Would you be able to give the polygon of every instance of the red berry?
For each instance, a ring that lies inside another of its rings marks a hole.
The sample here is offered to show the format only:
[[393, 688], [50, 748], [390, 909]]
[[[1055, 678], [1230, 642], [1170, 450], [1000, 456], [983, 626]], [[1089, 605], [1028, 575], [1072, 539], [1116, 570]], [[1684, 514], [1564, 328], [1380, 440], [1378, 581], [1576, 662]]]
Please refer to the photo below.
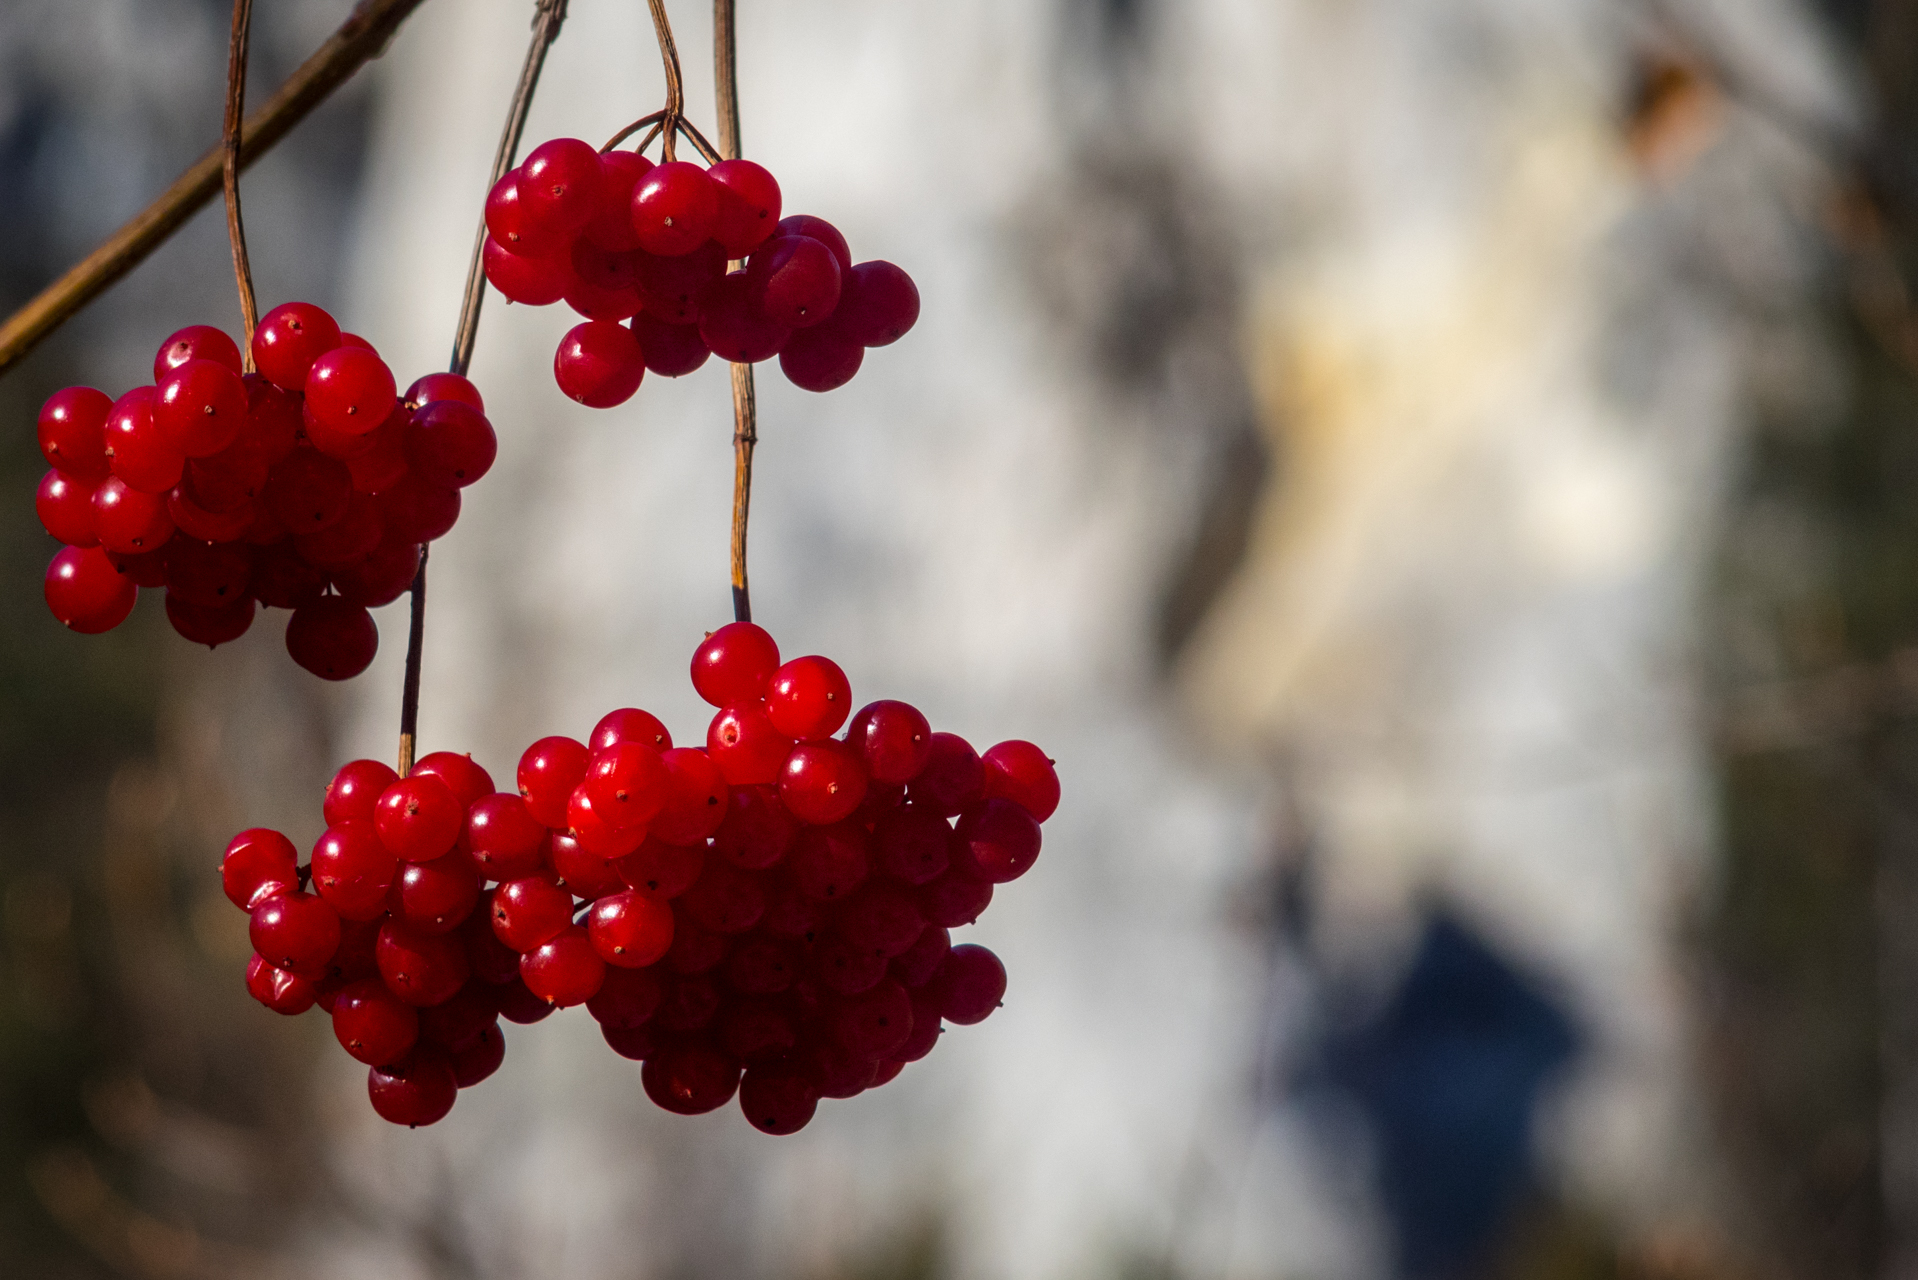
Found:
[[535, 873], [539, 870], [547, 829], [533, 814], [527, 802], [520, 795], [497, 793], [480, 798], [467, 808], [464, 833], [474, 861], [489, 879], [504, 881]]
[[464, 859], [443, 858], [425, 863], [407, 863], [400, 868], [394, 886], [393, 916], [418, 932], [428, 934], [446, 933], [458, 927], [471, 915], [479, 896], [479, 881], [471, 864]]
[[483, 250], [483, 263], [486, 279], [510, 301], [535, 306], [544, 306], [561, 300], [574, 281], [570, 260], [564, 255], [538, 257], [511, 252], [489, 236]]
[[97, 546], [99, 542], [93, 506], [95, 483], [76, 480], [57, 470], [50, 470], [44, 476], [37, 491], [35, 502], [36, 513], [47, 532], [63, 543], [77, 547]]
[[591, 794], [582, 783], [568, 799], [566, 833], [591, 855], [603, 861], [620, 858], [636, 850], [646, 837], [645, 826], [617, 827], [595, 811]]
[[866, 347], [884, 346], [896, 341], [912, 328], [919, 315], [920, 300], [916, 285], [903, 269], [883, 260], [873, 260], [853, 266], [845, 279], [838, 307], [834, 315], [834, 325], [851, 339]]
[[391, 370], [376, 353], [366, 348], [344, 345], [320, 356], [312, 363], [304, 388], [306, 407], [320, 424], [334, 431], [350, 435], [366, 435], [383, 423], [396, 405], [397, 385]]
[[906, 887], [889, 881], [870, 881], [839, 910], [837, 917], [837, 928], [851, 942], [888, 958], [902, 954], [914, 944], [927, 926], [915, 893]]
[[849, 824], [808, 827], [800, 832], [786, 861], [794, 882], [802, 894], [815, 901], [832, 901], [849, 897], [867, 877], [869, 867], [865, 831]]
[[577, 232], [593, 219], [598, 207], [602, 180], [602, 167], [599, 153], [589, 144], [573, 138], [552, 139], [532, 151], [518, 168], [517, 191], [520, 216], [525, 226], [540, 231], [563, 234]]
[[136, 387], [111, 405], [103, 431], [104, 449], [113, 475], [130, 487], [144, 493], [161, 494], [178, 484], [184, 471], [185, 455], [166, 438], [154, 420], [155, 391], [153, 387]]
[[972, 1025], [984, 1020], [1001, 1003], [1006, 987], [1005, 968], [996, 955], [985, 947], [973, 944], [952, 947], [935, 981], [942, 1018], [957, 1025]]
[[639, 1027], [623, 1028], [602, 1024], [602, 1035], [609, 1047], [621, 1056], [636, 1061], [642, 1061], [658, 1051], [665, 1043], [664, 1034], [649, 1023]]
[[288, 541], [266, 550], [255, 569], [250, 585], [253, 592], [262, 605], [275, 608], [294, 609], [319, 599], [327, 583], [326, 573], [305, 561]]
[[190, 325], [171, 334], [157, 351], [153, 365], [153, 378], [156, 383], [163, 381], [168, 373], [194, 359], [207, 359], [224, 366], [237, 375], [242, 373], [243, 367], [238, 347], [230, 336], [217, 327], [205, 325]]
[[467, 754], [442, 751], [428, 754], [416, 762], [413, 771], [414, 776], [430, 774], [437, 777], [446, 784], [463, 809], [483, 798], [494, 794], [495, 788], [489, 773]]
[[230, 604], [247, 595], [253, 564], [251, 549], [241, 544], [227, 543], [215, 544], [181, 536], [172, 538], [165, 546], [166, 586], [170, 593], [189, 603], [209, 608]]
[[817, 325], [829, 319], [838, 304], [841, 291], [841, 270], [831, 248], [810, 236], [780, 236], [769, 240], [752, 254], [745, 275], [765, 319], [793, 330]]
[[660, 376], [676, 378], [691, 373], [704, 365], [711, 353], [700, 333], [697, 323], [670, 323], [643, 311], [633, 319], [631, 329], [641, 348], [647, 370]]
[[770, 938], [809, 944], [817, 937], [821, 926], [821, 907], [798, 887], [788, 873], [768, 883], [768, 908], [760, 921], [759, 932]]
[[517, 786], [532, 816], [546, 827], [564, 829], [566, 822], [568, 798], [583, 780], [590, 757], [587, 747], [563, 735], [538, 740], [523, 753], [517, 768]]
[[490, 237], [512, 253], [533, 258], [549, 257], [566, 249], [568, 237], [564, 231], [535, 225], [526, 218], [520, 199], [518, 180], [520, 170], [516, 168], [501, 177], [488, 194], [484, 217]]
[[677, 976], [665, 983], [660, 1008], [656, 1011], [653, 1021], [661, 1030], [671, 1033], [686, 1033], [704, 1030], [712, 1025], [723, 1004], [723, 996], [712, 979], [704, 974], [693, 976]]
[[823, 219], [809, 215], [794, 215], [783, 219], [777, 225], [774, 236], [799, 236], [811, 238], [824, 244], [832, 253], [843, 275], [850, 273], [853, 268], [849, 248], [843, 234], [832, 224]]
[[856, 752], [842, 742], [829, 739], [803, 742], [793, 749], [778, 773], [781, 800], [799, 821], [820, 825], [835, 823], [853, 814], [866, 795], [867, 779]]
[[569, 1007], [584, 1003], [597, 993], [606, 976], [606, 966], [590, 940], [586, 929], [577, 925], [570, 925], [522, 957], [520, 963], [522, 979], [534, 994], [558, 1007]]
[[221, 452], [236, 440], [247, 418], [248, 400], [239, 372], [211, 360], [193, 360], [169, 372], [156, 387], [152, 409], [153, 420], [163, 439], [186, 457], [205, 457]]
[[314, 983], [273, 966], [256, 953], [249, 961], [246, 977], [248, 993], [268, 1008], [284, 1016], [296, 1016], [313, 1007], [318, 995]]
[[793, 746], [793, 740], [779, 732], [768, 717], [766, 703], [754, 701], [724, 707], [710, 722], [707, 738], [707, 753], [732, 787], [774, 783]]
[[843, 1099], [856, 1096], [874, 1083], [878, 1067], [877, 1063], [852, 1057], [836, 1047], [822, 1044], [813, 1047], [802, 1059], [808, 1079], [818, 1088], [822, 1097]]
[[475, 483], [489, 471], [497, 455], [497, 435], [480, 411], [459, 400], [433, 402], [415, 412], [404, 432], [404, 450], [413, 472], [421, 483], [441, 488], [459, 489]]
[[744, 933], [758, 923], [765, 910], [766, 901], [757, 876], [718, 859], [709, 859], [700, 878], [675, 905], [701, 927], [716, 933], [731, 934]]
[[227, 898], [237, 907], [249, 911], [264, 898], [298, 888], [297, 851], [283, 834], [267, 828], [251, 828], [236, 835], [226, 848], [221, 865], [222, 888]]
[[908, 805], [889, 811], [878, 818], [872, 831], [878, 864], [886, 873], [907, 884], [922, 885], [936, 879], [949, 865], [953, 831], [945, 820], [921, 807]]
[[369, 1067], [368, 1092], [374, 1111], [390, 1123], [414, 1127], [433, 1124], [449, 1113], [457, 1098], [458, 1080], [450, 1063], [440, 1050], [421, 1045], [399, 1063]]
[[712, 235], [719, 213], [719, 189], [704, 169], [688, 162], [676, 161], [655, 166], [636, 183], [630, 208], [631, 218], [640, 247], [660, 256], [679, 256], [697, 249]]
[[864, 948], [837, 934], [829, 934], [821, 939], [812, 950], [812, 967], [818, 981], [828, 990], [841, 995], [854, 995], [870, 990], [885, 978], [888, 961], [868, 948]]
[[323, 568], [342, 568], [362, 562], [382, 540], [383, 533], [378, 504], [367, 494], [355, 490], [349, 494], [345, 511], [341, 518], [325, 529], [296, 535], [294, 544], [304, 559]]
[[677, 974], [692, 976], [710, 972], [724, 962], [730, 950], [731, 940], [728, 936], [704, 928], [689, 918], [676, 915], [674, 939], [665, 958], [666, 966]]
[[255, 367], [260, 374], [275, 385], [290, 391], [303, 392], [311, 366], [319, 357], [341, 345], [341, 335], [338, 325], [326, 311], [310, 303], [290, 302], [270, 310], [256, 326], [251, 344]]
[[443, 778], [433, 773], [416, 773], [389, 786], [376, 804], [375, 823], [381, 840], [394, 855], [404, 861], [429, 861], [450, 852], [464, 825], [465, 807]]
[[668, 325], [696, 325], [700, 319], [700, 298], [707, 288], [727, 274], [727, 257], [725, 249], [710, 241], [684, 256], [663, 257], [641, 252], [636, 263], [636, 281], [646, 313]]
[[1010, 800], [986, 799], [968, 810], [958, 823], [954, 851], [962, 855], [968, 870], [976, 871], [981, 877], [996, 884], [1016, 879], [1030, 869], [1039, 854], [1041, 843], [1040, 826], [1025, 809]]
[[251, 521], [254, 501], [264, 489], [270, 463], [261, 455], [248, 447], [243, 437], [218, 454], [188, 461], [176, 490], [198, 508], [212, 515], [241, 514]]
[[286, 631], [286, 649], [298, 665], [323, 679], [347, 680], [365, 670], [377, 652], [378, 632], [369, 612], [363, 607], [347, 603], [338, 597], [324, 597], [295, 609]]
[[618, 743], [635, 742], [648, 746], [660, 753], [673, 747], [670, 733], [659, 719], [648, 712], [633, 708], [623, 708], [607, 713], [595, 726], [587, 742], [593, 752], [602, 751]]
[[820, 1094], [807, 1078], [789, 1069], [748, 1067], [740, 1083], [739, 1092], [741, 1110], [755, 1128], [768, 1135], [781, 1136], [797, 1133], [814, 1117]]
[[787, 662], [774, 673], [766, 697], [766, 709], [775, 729], [790, 738], [808, 740], [828, 738], [844, 724], [851, 711], [849, 683], [840, 667], [829, 659], [812, 654]]
[[608, 320], [590, 320], [568, 331], [559, 345], [554, 358], [554, 376], [562, 392], [579, 403], [595, 408], [611, 408], [632, 397], [643, 379], [646, 364], [638, 341], [628, 328]]
[[541, 873], [504, 882], [493, 891], [491, 908], [494, 932], [501, 942], [523, 955], [546, 942], [571, 924], [573, 909], [572, 895], [557, 885], [552, 877]]
[[335, 994], [331, 1013], [334, 1033], [342, 1046], [354, 1058], [369, 1065], [377, 1066], [398, 1061], [419, 1040], [420, 1018], [415, 1008], [399, 999], [376, 977], [346, 984]]
[[917, 939], [907, 950], [893, 957], [889, 967], [890, 976], [908, 988], [919, 988], [932, 981], [939, 971], [951, 946], [949, 929], [938, 925], [924, 927]]
[[586, 1002], [589, 1014], [604, 1027], [626, 1029], [636, 1028], [648, 1022], [659, 1007], [665, 986], [657, 969], [621, 967], [615, 962], [608, 962], [613, 966], [608, 968], [599, 991]]
[[888, 1058], [904, 1045], [912, 1030], [914, 1021], [912, 1000], [903, 987], [888, 979], [882, 979], [870, 989], [845, 1000], [833, 1013], [832, 1026], [836, 1042], [854, 1057], [872, 1060]]
[[583, 785], [593, 802], [594, 812], [619, 831], [643, 827], [659, 814], [671, 794], [671, 780], [657, 747], [640, 742], [617, 742], [602, 749], [592, 758]]
[[914, 1024], [911, 1033], [900, 1047], [893, 1051], [890, 1073], [886, 1073], [886, 1065], [882, 1063], [882, 1074], [875, 1076], [875, 1085], [891, 1078], [907, 1062], [922, 1060], [936, 1045], [943, 1028], [938, 1006], [929, 988], [911, 992]]
[[481, 891], [472, 913], [456, 932], [465, 945], [470, 967], [475, 978], [493, 985], [518, 982], [518, 953], [506, 946], [495, 933], [492, 921], [494, 890]]
[[742, 941], [726, 962], [726, 981], [733, 990], [748, 994], [771, 995], [783, 992], [790, 988], [798, 975], [798, 962], [796, 949], [779, 939], [755, 936]]
[[500, 1007], [501, 1016], [514, 1023], [528, 1025], [540, 1021], [554, 1012], [554, 1006], [531, 992], [517, 974], [518, 956], [514, 960], [515, 975], [509, 981], [496, 985], [494, 995]]
[[353, 495], [352, 476], [345, 464], [310, 447], [299, 447], [271, 468], [262, 496], [265, 504], [288, 530], [296, 535], [318, 532], [331, 526], [346, 515]]
[[49, 397], [40, 410], [37, 426], [40, 449], [50, 465], [74, 477], [97, 482], [108, 474], [105, 433], [108, 415], [115, 404], [105, 393], [90, 387], [67, 387]]
[[242, 381], [248, 392], [248, 410], [247, 423], [234, 447], [256, 454], [269, 465], [277, 462], [295, 447], [303, 424], [304, 398], [300, 391], [279, 387], [258, 373], [243, 375]]
[[974, 923], [989, 904], [993, 895], [993, 884], [962, 868], [954, 867], [938, 878], [923, 886], [920, 891], [920, 903], [930, 923], [950, 928]]
[[744, 271], [730, 273], [706, 287], [698, 298], [699, 331], [702, 341], [721, 358], [737, 363], [752, 363], [768, 359], [778, 354], [793, 333], [791, 328], [767, 316], [761, 308], [760, 297]]
[[397, 920], [389, 919], [380, 927], [376, 955], [379, 972], [389, 989], [404, 1002], [420, 1007], [441, 1004], [455, 996], [471, 975], [464, 943], [454, 934], [425, 934]]
[[258, 900], [251, 909], [249, 933], [255, 950], [275, 966], [313, 980], [324, 976], [327, 962], [341, 943], [340, 918], [319, 896], [294, 889]]
[[634, 188], [654, 166], [651, 160], [635, 152], [613, 151], [600, 154], [601, 176], [600, 189], [593, 215], [581, 232], [582, 239], [603, 250], [621, 252], [638, 249], [639, 241], [631, 219], [631, 205]]
[[163, 497], [169, 521], [188, 538], [204, 542], [232, 543], [241, 541], [256, 518], [256, 512], [247, 506], [225, 514], [212, 513], [192, 502], [185, 493], [184, 486], [177, 486]]
[[139, 587], [163, 588], [165, 581], [164, 548], [153, 551], [132, 554], [108, 552], [107, 557], [120, 573]]
[[913, 802], [945, 817], [955, 816], [983, 797], [985, 781], [984, 767], [975, 751], [965, 739], [951, 733], [934, 733], [930, 740], [931, 751], [923, 769], [910, 780], [908, 795]]
[[648, 1096], [661, 1108], [682, 1115], [701, 1114], [718, 1108], [730, 1100], [737, 1088], [740, 1076], [738, 1063], [713, 1046], [696, 1040], [667, 1044], [646, 1058], [642, 1070], [642, 1084]]
[[388, 894], [398, 872], [397, 860], [381, 841], [372, 821], [352, 820], [330, 826], [312, 848], [312, 883], [322, 898], [346, 920], [371, 921], [385, 914]]
[[657, 838], [649, 838], [634, 852], [616, 861], [614, 868], [624, 882], [640, 893], [662, 902], [676, 898], [686, 892], [702, 873], [707, 855], [704, 844], [682, 845], [669, 844]]
[[505, 1051], [503, 1034], [496, 1021], [484, 1027], [469, 1046], [449, 1052], [449, 1059], [457, 1085], [461, 1088], [470, 1088], [496, 1072], [503, 1061]]
[[858, 372], [863, 362], [864, 347], [848, 336], [836, 318], [829, 323], [796, 332], [779, 353], [781, 370], [792, 383], [804, 390], [821, 393], [836, 389], [850, 381]]
[[728, 786], [718, 767], [705, 752], [696, 748], [676, 748], [661, 754], [672, 781], [671, 797], [649, 829], [652, 835], [670, 844], [701, 842], [713, 834], [725, 817]]
[[180, 636], [192, 643], [207, 645], [210, 649], [237, 639], [249, 629], [255, 613], [255, 601], [249, 596], [225, 605], [210, 607], [187, 602], [168, 591], [165, 600], [165, 609], [169, 622]]
[[772, 174], [760, 165], [741, 159], [719, 161], [706, 171], [718, 188], [718, 210], [712, 234], [731, 258], [744, 258], [772, 235], [778, 223], [781, 209], [781, 191]]
[[871, 778], [876, 782], [896, 784], [909, 782], [925, 768], [932, 755], [932, 732], [926, 718], [915, 708], [905, 702], [882, 700], [865, 705], [851, 720], [847, 734], [848, 743], [858, 749]]
[[757, 701], [765, 695], [769, 682], [780, 665], [778, 647], [768, 632], [749, 622], [733, 622], [709, 633], [697, 648], [692, 661], [691, 678], [695, 689], [705, 701], [717, 707]]
[[656, 963], [670, 948], [674, 932], [673, 912], [660, 900], [630, 889], [600, 897], [594, 903], [588, 917], [589, 937], [598, 954], [609, 964], [626, 968], [642, 968]]
[[772, 866], [784, 857], [799, 827], [780, 801], [776, 786], [758, 785], [734, 787], [729, 794], [726, 817], [714, 834], [714, 848], [727, 861], [743, 869], [757, 870]]
[[456, 996], [443, 1004], [418, 1011], [420, 1038], [451, 1052], [470, 1047], [490, 1028], [496, 1028], [499, 1008], [497, 996], [488, 983], [475, 979], [468, 981]]
[[[355, 565], [332, 570], [331, 578], [341, 598], [349, 604], [369, 609], [390, 603], [406, 592], [417, 578], [421, 552], [419, 544], [395, 540], [389, 535], [362, 561]], [[259, 595], [257, 577], [254, 584]]]
[[373, 822], [379, 796], [399, 779], [394, 770], [380, 761], [362, 759], [349, 762], [340, 769], [328, 785], [323, 802], [323, 817], [330, 827], [349, 821]]
[[573, 836], [556, 832], [551, 834], [547, 843], [546, 862], [558, 876], [563, 887], [576, 898], [591, 900], [610, 894], [624, 891], [626, 886], [615, 864], [617, 859], [636, 850], [644, 838], [637, 836], [624, 837], [613, 846], [620, 852], [612, 858], [594, 852]]
[[455, 400], [466, 404], [484, 414], [484, 402], [476, 386], [468, 379], [460, 375], [446, 372], [436, 372], [424, 375], [411, 384], [401, 398], [402, 405], [408, 412], [442, 400]]
[[119, 571], [101, 548], [67, 547], [54, 556], [46, 576], [44, 594], [50, 612], [67, 627], [83, 634], [99, 634], [120, 624], [130, 613], [137, 595], [136, 585]]
[[427, 484], [412, 476], [408, 477], [380, 495], [380, 508], [384, 527], [389, 538], [413, 544], [429, 542], [447, 533], [456, 522], [461, 508], [460, 491]]

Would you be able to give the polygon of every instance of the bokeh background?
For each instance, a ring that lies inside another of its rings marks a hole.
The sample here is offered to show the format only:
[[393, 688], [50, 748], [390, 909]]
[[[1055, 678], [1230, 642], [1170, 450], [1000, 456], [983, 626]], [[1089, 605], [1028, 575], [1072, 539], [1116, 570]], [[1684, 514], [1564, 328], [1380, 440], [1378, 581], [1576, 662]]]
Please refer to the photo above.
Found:
[[[1039, 863], [971, 932], [1008, 962], [1006, 1006], [876, 1093], [828, 1105], [800, 1136], [761, 1138], [731, 1108], [690, 1120], [657, 1112], [581, 1010], [512, 1034], [505, 1067], [430, 1130], [388, 1130], [320, 1018], [277, 1019], [244, 995], [245, 921], [219, 894], [218, 851], [244, 825], [317, 837], [321, 788], [344, 759], [393, 752], [405, 606], [383, 611], [380, 659], [347, 687], [324, 687], [285, 659], [279, 614], [212, 654], [174, 637], [152, 597], [108, 637], [67, 634], [37, 599], [52, 544], [32, 516], [37, 404], [61, 385], [132, 386], [175, 327], [238, 322], [219, 211], [209, 210], [0, 382], [0, 574], [0, 1123], [0, 1276], [676, 1280], [1841, 1280], [1918, 1275], [1918, 319], [1918, 10], [1900, 0], [739, 0], [745, 151], [778, 173], [789, 211], [819, 213], [920, 282], [920, 326], [827, 397], [764, 377], [752, 547], [755, 614], [790, 652], [834, 655], [862, 697], [904, 697], [976, 743], [1029, 737], [1059, 759], [1066, 795]], [[527, 742], [641, 704], [695, 738], [704, 719], [684, 672], [701, 632], [726, 620], [731, 418], [723, 366], [648, 384], [620, 410], [580, 410], [549, 379], [565, 317], [492, 297], [472, 367], [502, 438], [500, 461], [433, 556], [422, 748], [468, 751], [504, 780]], [[262, 304], [310, 298], [377, 342], [403, 382], [444, 364], [493, 147], [528, 34], [530, 0], [428, 0], [378, 60], [248, 173], [245, 207]], [[228, 7], [222, 0], [10, 0], [0, 7], [0, 312], [21, 306], [218, 138]], [[573, 0], [526, 135], [602, 138], [662, 100], [658, 56], [639, 0]], [[257, 101], [350, 13], [349, 0], [259, 4], [252, 71]], [[711, 122], [710, 12], [671, 0], [697, 122]]]

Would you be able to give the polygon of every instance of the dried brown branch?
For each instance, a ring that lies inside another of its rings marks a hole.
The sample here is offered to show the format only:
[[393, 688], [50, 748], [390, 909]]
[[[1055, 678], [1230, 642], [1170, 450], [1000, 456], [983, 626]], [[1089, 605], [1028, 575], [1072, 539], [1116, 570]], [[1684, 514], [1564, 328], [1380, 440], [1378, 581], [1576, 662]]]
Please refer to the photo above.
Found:
[[[731, 367], [735, 430], [734, 438], [735, 460], [734, 496], [730, 553], [731, 583], [736, 621], [751, 621], [751, 613], [747, 567], [747, 537], [753, 457], [756, 442], [756, 397], [752, 365], [734, 362]], [[735, 25], [735, 0], [714, 0], [714, 45], [716, 93], [721, 153], [730, 160], [741, 156]]]
[[243, 320], [242, 361], [246, 372], [254, 371], [251, 344], [259, 316], [243, 227], [238, 184], [252, 0], [235, 0], [230, 37], [228, 78], [223, 127], [223, 153], [222, 176], [228, 232]]

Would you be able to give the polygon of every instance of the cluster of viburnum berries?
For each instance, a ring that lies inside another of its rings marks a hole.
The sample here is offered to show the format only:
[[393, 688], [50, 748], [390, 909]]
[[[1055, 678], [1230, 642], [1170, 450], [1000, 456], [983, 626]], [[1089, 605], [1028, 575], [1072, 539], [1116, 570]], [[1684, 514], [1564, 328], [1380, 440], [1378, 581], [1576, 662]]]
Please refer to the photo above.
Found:
[[474, 385], [455, 374], [428, 374], [399, 397], [393, 375], [369, 343], [346, 332], [320, 307], [298, 302], [278, 306], [260, 321], [250, 346], [257, 373], [245, 374], [237, 344], [217, 327], [193, 325], [170, 336], [154, 358], [155, 385], [137, 387], [114, 401], [93, 387], [68, 387], [48, 399], [39, 416], [39, 444], [52, 467], [38, 488], [37, 511], [47, 530], [66, 545], [49, 567], [44, 594], [53, 614], [76, 632], [103, 633], [129, 616], [139, 587], [165, 588], [167, 617], [182, 637], [214, 647], [246, 632], [258, 604], [292, 610], [285, 645], [299, 665], [328, 679], [348, 679], [371, 663], [379, 639], [369, 608], [389, 603], [413, 583], [423, 544], [448, 532], [460, 514], [460, 489], [480, 478], [495, 460], [496, 438]]
[[584, 1004], [614, 1051], [643, 1062], [642, 1087], [660, 1107], [687, 1115], [711, 1110], [738, 1094], [749, 1121], [768, 1134], [803, 1128], [822, 1097], [850, 1098], [932, 1051], [943, 1022], [975, 1024], [997, 1006], [1007, 982], [1000, 961], [982, 946], [951, 946], [949, 929], [975, 921], [999, 885], [1032, 867], [1060, 790], [1051, 762], [1030, 742], [1004, 741], [981, 755], [901, 701], [874, 702], [852, 716], [848, 681], [835, 663], [813, 655], [782, 664], [771, 636], [747, 622], [709, 634], [692, 660], [694, 688], [718, 710], [703, 747], [674, 747], [665, 726], [644, 710], [615, 710], [584, 742], [553, 736], [532, 744], [518, 763], [518, 794], [500, 793], [471, 757], [438, 752], [419, 761], [407, 778], [372, 760], [345, 765], [326, 792], [324, 832], [304, 868], [285, 835], [258, 828], [235, 837], [221, 866], [227, 896], [251, 916], [250, 992], [283, 1015], [322, 1005], [346, 1051], [369, 1066], [371, 1104], [388, 1121], [419, 1126], [447, 1115], [459, 1089], [488, 1077], [504, 1058], [500, 1020], [533, 1023], [560, 1007]]
[[[780, 217], [782, 195], [771, 173], [748, 160], [726, 160], [707, 168], [679, 160], [656, 165], [636, 152], [599, 152], [583, 141], [562, 138], [546, 142], [493, 187], [486, 206], [485, 272], [508, 300], [541, 306], [563, 300], [587, 320], [564, 335], [554, 359], [555, 381], [568, 396], [591, 407], [614, 407], [634, 394], [647, 370], [673, 377], [692, 372], [712, 354], [746, 364], [778, 356], [787, 378], [804, 389], [822, 392], [841, 386], [859, 371], [865, 348], [893, 343], [917, 321], [920, 297], [908, 273], [886, 261], [853, 262], [846, 240], [830, 223], [812, 216]], [[744, 268], [728, 273], [728, 261], [744, 259]]]

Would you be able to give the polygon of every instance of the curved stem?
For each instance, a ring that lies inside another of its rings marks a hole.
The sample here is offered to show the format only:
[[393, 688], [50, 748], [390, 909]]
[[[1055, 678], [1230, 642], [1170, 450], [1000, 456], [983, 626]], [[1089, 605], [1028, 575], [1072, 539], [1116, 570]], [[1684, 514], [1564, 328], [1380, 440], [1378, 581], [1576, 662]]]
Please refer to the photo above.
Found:
[[682, 118], [677, 123], [678, 131], [687, 138], [710, 164], [718, 163], [722, 158], [719, 152], [703, 134], [688, 120]]
[[[654, 112], [635, 121], [621, 129], [606, 143], [599, 149], [602, 154], [612, 150], [637, 131], [650, 125], [656, 126], [663, 120], [666, 113], [662, 110]], [[643, 142], [635, 149], [642, 153], [647, 143]], [[659, 131], [656, 127], [652, 134], [648, 134], [648, 141]]]
[[[747, 567], [747, 534], [754, 448], [757, 442], [755, 389], [751, 364], [734, 363], [731, 369], [735, 425], [734, 440], [735, 462], [734, 495], [730, 553], [731, 586], [736, 621], [751, 621], [751, 613]], [[735, 0], [714, 0], [714, 38], [715, 80], [721, 153], [728, 159], [740, 158], [741, 147], [736, 64]]]
[[667, 91], [667, 100], [663, 115], [665, 127], [663, 134], [662, 153], [665, 162], [675, 160], [675, 133], [684, 113], [684, 103], [682, 73], [675, 42], [663, 0], [648, 0], [663, 64]]
[[251, 342], [258, 318], [257, 305], [243, 227], [238, 185], [252, 0], [234, 0], [229, 50], [229, 65], [223, 129], [223, 154], [222, 177], [229, 238], [243, 321], [242, 361], [245, 372], [253, 372]]

